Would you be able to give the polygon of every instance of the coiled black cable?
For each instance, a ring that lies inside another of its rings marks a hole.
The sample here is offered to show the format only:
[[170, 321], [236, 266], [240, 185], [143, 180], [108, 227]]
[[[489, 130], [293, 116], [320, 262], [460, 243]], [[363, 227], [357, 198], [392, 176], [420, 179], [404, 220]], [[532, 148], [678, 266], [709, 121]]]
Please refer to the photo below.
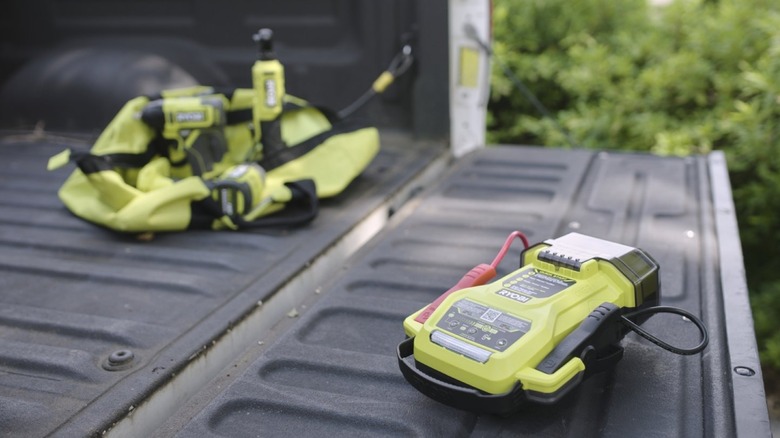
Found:
[[[634, 332], [656, 345], [670, 352], [681, 355], [692, 355], [700, 352], [708, 345], [708, 334], [706, 328], [701, 320], [691, 313], [679, 308], [667, 306], [656, 306], [643, 309], [621, 316], [621, 322]], [[643, 329], [630, 319], [645, 315], [653, 315], [660, 313], [667, 313], [676, 314], [685, 317], [696, 325], [701, 335], [701, 340], [699, 344], [692, 348], [680, 348], [667, 343]]]

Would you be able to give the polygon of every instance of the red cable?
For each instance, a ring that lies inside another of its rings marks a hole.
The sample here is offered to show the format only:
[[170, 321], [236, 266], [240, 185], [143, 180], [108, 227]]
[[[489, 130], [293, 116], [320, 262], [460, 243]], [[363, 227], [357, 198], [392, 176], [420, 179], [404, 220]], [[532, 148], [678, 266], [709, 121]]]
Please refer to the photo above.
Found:
[[421, 311], [415, 319], [419, 323], [424, 324], [444, 300], [451, 294], [459, 290], [466, 288], [485, 284], [493, 278], [496, 274], [496, 267], [504, 257], [510, 246], [514, 238], [521, 238], [527, 250], [529, 244], [527, 239], [523, 232], [515, 231], [508, 236], [506, 241], [491, 265], [481, 264], [474, 267], [465, 275], [456, 284]]
[[522, 232], [518, 231], [514, 231], [509, 235], [501, 249], [493, 261], [490, 266], [496, 269], [505, 256], [509, 249], [513, 240], [517, 238], [521, 239], [526, 250], [529, 246], [529, 242], [526, 236]]

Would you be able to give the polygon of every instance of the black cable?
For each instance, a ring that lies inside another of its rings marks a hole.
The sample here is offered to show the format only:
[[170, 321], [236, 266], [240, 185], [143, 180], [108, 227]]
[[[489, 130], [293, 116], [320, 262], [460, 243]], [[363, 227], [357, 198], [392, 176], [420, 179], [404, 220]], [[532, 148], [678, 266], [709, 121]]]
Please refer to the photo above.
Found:
[[[414, 61], [412, 53], [412, 49], [410, 45], [405, 45], [402, 49], [392, 60], [385, 72], [390, 73], [394, 80], [406, 72], [410, 68]], [[337, 112], [337, 116], [341, 119], [348, 117], [368, 103], [371, 99], [379, 93], [374, 89], [373, 86], [363, 93], [360, 97], [343, 109]]]
[[467, 36], [476, 42], [485, 53], [492, 57], [502, 70], [504, 75], [508, 77], [515, 87], [532, 105], [542, 116], [551, 120], [557, 130], [564, 135], [571, 147], [580, 147], [570, 134], [557, 120], [540, 100], [536, 96], [509, 67], [503, 60], [496, 56], [492, 48], [479, 37], [475, 28], [470, 24], [466, 24], [464, 30]]
[[[683, 355], [692, 355], [700, 352], [708, 345], [708, 334], [706, 328], [701, 320], [689, 312], [679, 308], [666, 306], [656, 306], [643, 309], [621, 316], [623, 324], [644, 338], [658, 346], [676, 354]], [[670, 313], [680, 315], [688, 319], [696, 325], [701, 335], [701, 340], [699, 344], [692, 348], [686, 349], [673, 346], [661, 340], [657, 337], [649, 333], [630, 319], [647, 314], [655, 315], [659, 313]]]
[[377, 94], [372, 88], [368, 88], [361, 96], [346, 107], [338, 111], [337, 115], [339, 119], [344, 119], [348, 117], [364, 106], [366, 104]]

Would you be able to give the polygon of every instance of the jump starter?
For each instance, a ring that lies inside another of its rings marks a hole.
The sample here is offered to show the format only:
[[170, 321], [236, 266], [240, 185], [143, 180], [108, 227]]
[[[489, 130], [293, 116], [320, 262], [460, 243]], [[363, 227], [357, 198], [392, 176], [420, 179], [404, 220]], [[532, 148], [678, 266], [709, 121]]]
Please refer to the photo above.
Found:
[[[409, 316], [404, 322], [404, 330], [408, 338], [397, 347], [398, 363], [406, 380], [424, 394], [438, 401], [463, 410], [504, 415], [517, 411], [528, 401], [549, 404], [557, 402], [591, 374], [612, 368], [622, 357], [621, 341], [630, 329], [662, 347], [679, 354], [695, 354], [707, 346], [707, 331], [698, 318], [682, 309], [658, 306], [660, 296], [659, 265], [650, 255], [640, 249], [576, 233], [543, 242], [530, 247], [522, 233], [513, 232], [493, 263], [477, 265], [453, 287], [431, 304]], [[698, 346], [688, 349], [673, 347], [646, 332], [637, 325], [653, 314], [662, 312], [683, 315], [696, 324], [703, 338]], [[521, 256], [521, 268], [489, 284], [515, 236], [527, 245]]]

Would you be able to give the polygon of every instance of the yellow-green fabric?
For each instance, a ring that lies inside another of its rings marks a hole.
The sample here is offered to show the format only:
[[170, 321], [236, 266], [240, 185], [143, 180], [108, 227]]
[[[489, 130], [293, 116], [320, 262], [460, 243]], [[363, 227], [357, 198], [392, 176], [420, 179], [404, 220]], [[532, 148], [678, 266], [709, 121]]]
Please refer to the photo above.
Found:
[[352, 132], [333, 136], [327, 139], [319, 146], [307, 154], [270, 171], [268, 177], [284, 181], [294, 179], [299, 175], [305, 175], [315, 181], [318, 197], [323, 198], [331, 197], [340, 194], [352, 180], [364, 170], [379, 150], [379, 139], [378, 132], [375, 128], [369, 127]]
[[[127, 102], [98, 138], [86, 158], [73, 157], [77, 162], [81, 159], [98, 163], [91, 167], [82, 165], [72, 173], [59, 190], [59, 197], [69, 210], [85, 220], [122, 232], [169, 231], [184, 230], [192, 225], [194, 203], [209, 202], [215, 206], [221, 201], [219, 183], [227, 180], [250, 187], [251, 203], [238, 191], [236, 207], [243, 221], [252, 221], [282, 210], [293, 196], [286, 183], [309, 179], [314, 181], [317, 197], [324, 198], [337, 195], [366, 168], [379, 150], [379, 135], [374, 127], [338, 130], [321, 111], [294, 97], [286, 96], [286, 102], [293, 104], [281, 114], [282, 138], [290, 150], [317, 135], [333, 132], [319, 144], [291, 161], [265, 171], [254, 167], [249, 172], [239, 173], [245, 163], [263, 163], [263, 146], [254, 143], [250, 120], [218, 127], [227, 148], [221, 158], [201, 175], [193, 175], [190, 166], [180, 162], [191, 142], [168, 143], [161, 148], [156, 142], [161, 134], [140, 120], [139, 114], [150, 101], [148, 97], [138, 97]], [[236, 89], [229, 97], [222, 96], [229, 111], [252, 110], [253, 96], [251, 89]], [[214, 92], [209, 87], [195, 87], [186, 90], [163, 92], [163, 99], [190, 98]], [[215, 229], [239, 227], [231, 217], [215, 215], [209, 226]]]
[[93, 173], [86, 175], [77, 169], [68, 178], [59, 193], [60, 199], [74, 214], [88, 221], [122, 232], [166, 231], [187, 229], [190, 221], [190, 203], [195, 200], [200, 200], [210, 195], [210, 190], [199, 177], [188, 177], [166, 187], [147, 192], [143, 192], [118, 180], [118, 173], [110, 170]]
[[140, 154], [147, 151], [149, 143], [156, 135], [155, 131], [139, 119], [137, 115], [150, 100], [146, 97], [136, 97], [125, 104], [114, 118], [100, 135], [91, 149], [91, 153], [95, 155], [104, 155], [116, 153], [131, 154]]

